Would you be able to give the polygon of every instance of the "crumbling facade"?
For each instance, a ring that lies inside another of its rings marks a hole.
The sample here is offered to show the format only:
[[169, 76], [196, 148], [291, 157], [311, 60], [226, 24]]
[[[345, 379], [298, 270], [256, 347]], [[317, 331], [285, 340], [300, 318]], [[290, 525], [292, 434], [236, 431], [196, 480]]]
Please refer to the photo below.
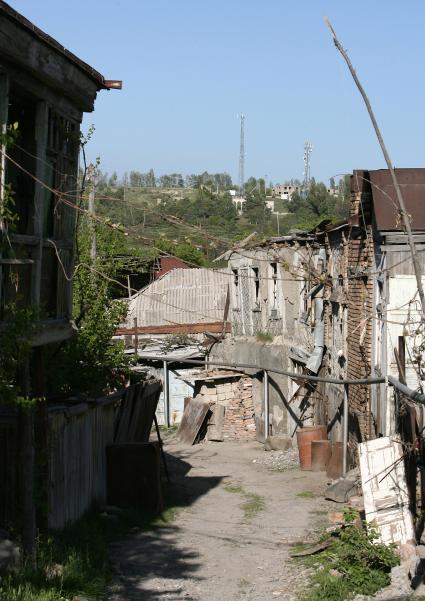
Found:
[[[355, 171], [351, 178], [351, 201], [348, 221], [338, 224], [322, 223], [311, 232], [272, 239], [255, 247], [238, 249], [228, 254], [232, 279], [230, 288], [232, 331], [232, 339], [214, 349], [215, 356], [236, 362], [241, 360], [259, 367], [253, 393], [262, 396], [260, 368], [287, 370], [297, 376], [277, 376], [270, 372], [275, 384], [271, 391], [271, 432], [292, 435], [295, 429], [312, 421], [327, 424], [329, 437], [335, 442], [342, 441], [343, 381], [403, 376], [411, 390], [420, 389], [423, 377], [422, 346], [417, 288], [406, 234], [401, 229], [394, 188], [387, 170]], [[396, 432], [396, 409], [391, 388], [385, 383], [353, 385], [349, 387], [349, 439], [353, 448], [358, 442]], [[423, 266], [423, 251], [425, 240], [425, 215], [422, 196], [425, 169], [397, 169], [397, 174], [408, 210], [420, 260]], [[312, 386], [302, 379], [303, 373], [341, 380], [341, 384], [324, 382]]]

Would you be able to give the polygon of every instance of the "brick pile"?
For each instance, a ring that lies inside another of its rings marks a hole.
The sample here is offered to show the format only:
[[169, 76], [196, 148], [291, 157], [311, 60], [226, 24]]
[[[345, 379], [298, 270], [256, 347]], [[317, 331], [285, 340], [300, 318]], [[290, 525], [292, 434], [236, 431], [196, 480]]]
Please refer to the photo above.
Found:
[[252, 385], [252, 379], [247, 376], [239, 374], [229, 374], [228, 377], [224, 376], [220, 372], [217, 374], [208, 373], [208, 378], [201, 383], [199, 391], [195, 397], [202, 401], [209, 403], [212, 409], [215, 404], [224, 406], [225, 410], [222, 431], [224, 440], [240, 440], [255, 439], [256, 435]]

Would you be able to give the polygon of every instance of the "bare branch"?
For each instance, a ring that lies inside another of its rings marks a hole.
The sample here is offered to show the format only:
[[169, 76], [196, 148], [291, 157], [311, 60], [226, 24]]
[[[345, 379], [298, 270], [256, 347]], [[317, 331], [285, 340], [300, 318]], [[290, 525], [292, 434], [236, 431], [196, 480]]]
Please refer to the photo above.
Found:
[[422, 281], [421, 267], [418, 259], [417, 252], [411, 229], [410, 218], [407, 212], [399, 184], [398, 183], [394, 168], [384, 141], [369, 100], [359, 80], [355, 70], [347, 53], [339, 41], [333, 28], [328, 19], [324, 17], [325, 22], [332, 34], [333, 40], [336, 47], [344, 59], [356, 85], [364, 101], [387, 165], [396, 193], [399, 212], [408, 240], [414, 270], [417, 283], [417, 287], [422, 310], [422, 320], [425, 321], [425, 296]]

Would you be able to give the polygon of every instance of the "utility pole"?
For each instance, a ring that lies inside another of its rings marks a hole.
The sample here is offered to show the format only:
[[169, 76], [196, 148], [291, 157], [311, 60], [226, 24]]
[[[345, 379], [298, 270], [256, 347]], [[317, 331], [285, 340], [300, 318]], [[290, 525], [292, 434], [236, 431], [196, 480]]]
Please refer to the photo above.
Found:
[[243, 198], [244, 196], [244, 179], [245, 157], [245, 134], [244, 130], [245, 126], [245, 116], [242, 112], [240, 115], [240, 143], [239, 166], [239, 187], [240, 197]]
[[310, 185], [311, 175], [310, 171], [311, 155], [313, 148], [310, 142], [306, 141], [304, 147], [304, 172], [303, 183], [304, 193], [307, 194]]
[[88, 201], [88, 209], [89, 217], [91, 222], [90, 227], [92, 231], [92, 241], [90, 255], [91, 261], [94, 262], [96, 258], [96, 240], [95, 217], [96, 214], [95, 209], [95, 199], [96, 177], [96, 170], [95, 166], [91, 164], [88, 169], [88, 177], [90, 184], [90, 189]]

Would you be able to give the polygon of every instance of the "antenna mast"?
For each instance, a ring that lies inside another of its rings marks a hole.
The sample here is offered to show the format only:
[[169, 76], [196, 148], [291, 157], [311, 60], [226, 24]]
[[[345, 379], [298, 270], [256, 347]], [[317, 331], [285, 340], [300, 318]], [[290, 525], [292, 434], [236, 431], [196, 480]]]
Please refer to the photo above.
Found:
[[313, 148], [311, 143], [307, 141], [304, 145], [304, 173], [303, 186], [305, 193], [307, 193], [310, 185], [311, 176], [310, 172], [311, 154]]
[[245, 196], [244, 195], [244, 178], [245, 156], [245, 140], [244, 129], [245, 115], [241, 113], [240, 118], [241, 123], [240, 132], [240, 145], [239, 168], [239, 192], [241, 197]]

